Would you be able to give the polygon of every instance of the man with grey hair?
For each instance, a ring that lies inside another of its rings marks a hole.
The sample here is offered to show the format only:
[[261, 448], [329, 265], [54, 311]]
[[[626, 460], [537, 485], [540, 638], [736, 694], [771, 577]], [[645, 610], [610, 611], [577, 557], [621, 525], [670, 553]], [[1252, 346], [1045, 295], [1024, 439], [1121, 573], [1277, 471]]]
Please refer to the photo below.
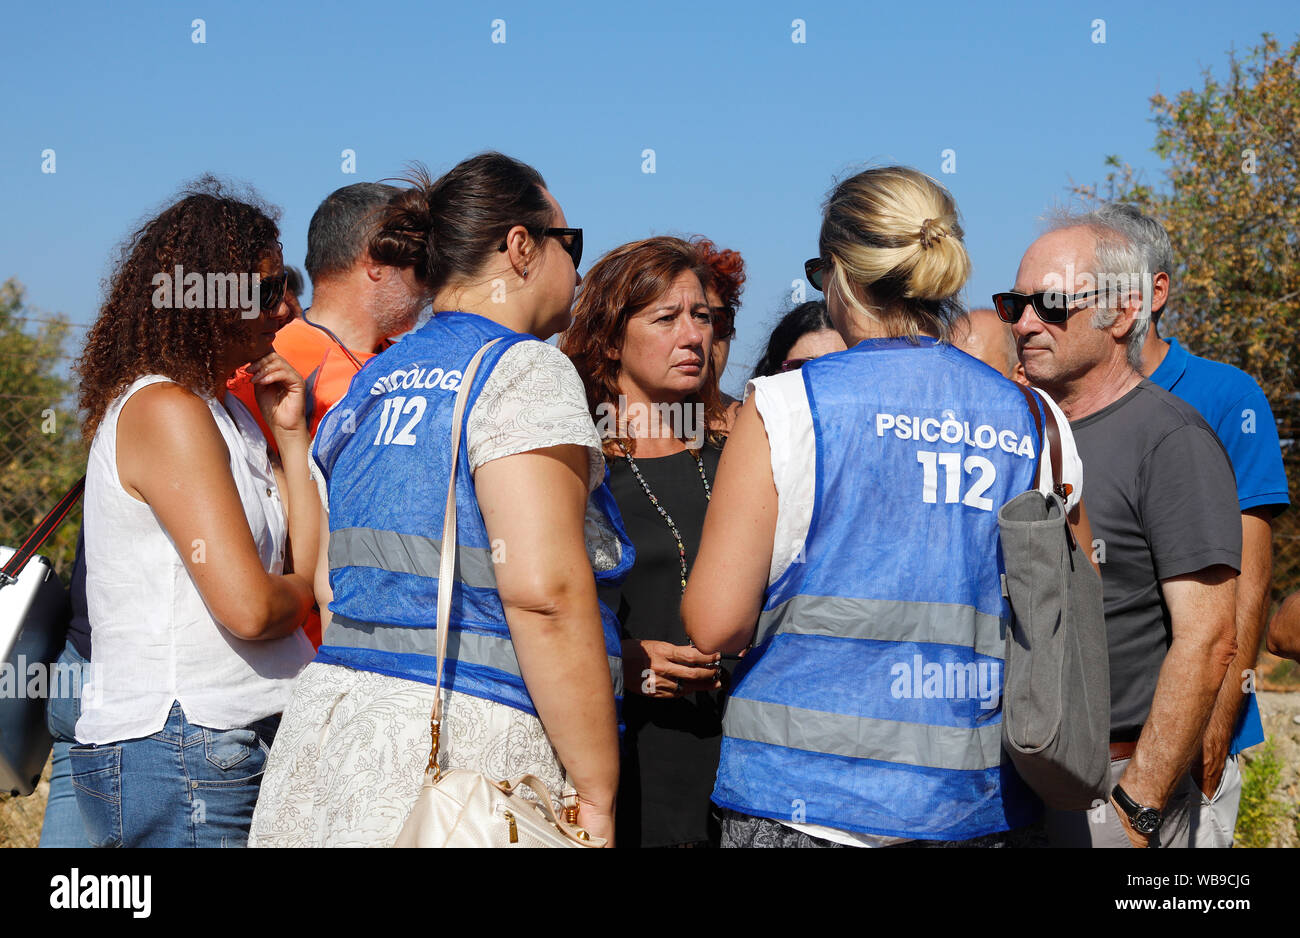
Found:
[[1094, 215], [1064, 217], [1029, 247], [1021, 262], [1013, 291], [993, 297], [1000, 318], [1012, 324], [1027, 380], [1052, 395], [1069, 420], [1088, 483], [1084, 496], [1094, 536], [1093, 555], [1101, 569], [1110, 658], [1112, 791], [1110, 799], [1082, 812], [1048, 811], [1047, 832], [1054, 846], [1185, 846], [1189, 844], [1190, 808], [1199, 794], [1189, 773], [1235, 648], [1234, 605], [1242, 542], [1230, 463], [1221, 443], [1193, 407], [1144, 379], [1139, 370], [1150, 310], [1149, 269], [1125, 232]]
[[1269, 402], [1253, 378], [1232, 366], [1191, 355], [1174, 339], [1164, 340], [1159, 333], [1160, 317], [1171, 296], [1175, 254], [1164, 226], [1132, 205], [1110, 202], [1097, 209], [1095, 216], [1123, 233], [1142, 257], [1145, 270], [1151, 273], [1151, 325], [1143, 344], [1143, 371], [1153, 383], [1191, 404], [1211, 426], [1227, 451], [1234, 470], [1242, 536], [1242, 560], [1236, 598], [1237, 651], [1220, 691], [1192, 772], [1201, 792], [1193, 810], [1192, 837], [1194, 846], [1231, 847], [1242, 787], [1236, 754], [1265, 740], [1252, 680], [1268, 606], [1272, 564], [1272, 519], [1290, 504], [1276, 425]]

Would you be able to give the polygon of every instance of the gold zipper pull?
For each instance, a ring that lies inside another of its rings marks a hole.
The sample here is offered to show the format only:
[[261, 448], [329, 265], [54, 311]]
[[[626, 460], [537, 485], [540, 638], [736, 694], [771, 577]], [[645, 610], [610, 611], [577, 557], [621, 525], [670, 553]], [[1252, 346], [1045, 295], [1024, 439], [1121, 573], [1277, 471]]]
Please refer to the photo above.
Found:
[[569, 825], [576, 826], [578, 821], [579, 806], [577, 790], [567, 786], [562, 795], [563, 815], [565, 820]]
[[515, 817], [510, 811], [505, 811], [503, 816], [507, 820], [509, 827], [509, 842], [513, 844], [519, 842], [517, 827]]
[[442, 775], [438, 760], [440, 744], [440, 721], [431, 717], [431, 750], [426, 772], [431, 773], [435, 782], [440, 780]]

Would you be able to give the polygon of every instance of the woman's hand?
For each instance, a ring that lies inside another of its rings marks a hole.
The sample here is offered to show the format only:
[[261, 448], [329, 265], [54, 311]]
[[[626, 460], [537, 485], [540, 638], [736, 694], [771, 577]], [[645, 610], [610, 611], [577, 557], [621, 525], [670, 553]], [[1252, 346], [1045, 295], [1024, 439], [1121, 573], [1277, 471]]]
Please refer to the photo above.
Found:
[[594, 580], [583, 537], [587, 490], [588, 450], [582, 445], [564, 444], [490, 460], [474, 473], [474, 486], [489, 541], [509, 544], [509, 554], [495, 568], [497, 587], [524, 684], [570, 784], [579, 794], [580, 821], [596, 836], [612, 837], [612, 815], [618, 787], [619, 749], [614, 693]]
[[625, 639], [622, 644], [625, 691], [653, 698], [668, 699], [700, 691], [716, 690], [721, 687], [720, 674], [720, 654], [705, 654], [690, 645], [677, 645], [660, 641]]
[[[126, 402], [119, 415], [117, 460], [119, 476], [127, 493], [148, 504], [177, 550], [208, 609], [219, 624], [237, 638], [250, 641], [281, 638], [296, 631], [312, 605], [310, 570], [302, 560], [303, 575], [269, 575], [263, 566], [230, 465], [231, 453], [206, 402], [175, 383], [165, 382], [141, 389]], [[319, 508], [311, 502], [315, 486], [306, 475], [304, 444], [298, 457], [305, 503], [300, 513], [312, 512], [313, 521], [319, 517]], [[291, 536], [298, 537], [293, 527], [293, 499], [290, 505]], [[301, 537], [317, 537], [314, 526]]]
[[594, 838], [604, 838], [607, 842], [606, 846], [614, 847], [614, 813], [611, 806], [599, 806], [585, 800], [579, 794], [577, 824]]
[[257, 403], [267, 425], [277, 437], [286, 433], [306, 432], [306, 395], [304, 380], [279, 354], [273, 352], [249, 364], [248, 368]]

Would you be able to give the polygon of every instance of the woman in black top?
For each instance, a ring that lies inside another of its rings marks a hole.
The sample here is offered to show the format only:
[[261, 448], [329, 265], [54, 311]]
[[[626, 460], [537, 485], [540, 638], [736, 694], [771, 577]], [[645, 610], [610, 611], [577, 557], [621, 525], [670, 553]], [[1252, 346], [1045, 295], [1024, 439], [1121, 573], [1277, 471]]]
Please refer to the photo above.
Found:
[[685, 846], [718, 842], [710, 804], [721, 740], [721, 711], [726, 674], [719, 655], [703, 655], [690, 645], [677, 611], [689, 568], [696, 552], [722, 442], [707, 429], [720, 423], [722, 408], [710, 357], [714, 322], [700, 281], [700, 255], [690, 244], [675, 238], [659, 237], [624, 245], [601, 258], [584, 278], [571, 326], [560, 343], [583, 379], [610, 467], [610, 484], [637, 555], [634, 567], [618, 593], [602, 598], [618, 611], [624, 634], [624, 737], [616, 825], [619, 846]]

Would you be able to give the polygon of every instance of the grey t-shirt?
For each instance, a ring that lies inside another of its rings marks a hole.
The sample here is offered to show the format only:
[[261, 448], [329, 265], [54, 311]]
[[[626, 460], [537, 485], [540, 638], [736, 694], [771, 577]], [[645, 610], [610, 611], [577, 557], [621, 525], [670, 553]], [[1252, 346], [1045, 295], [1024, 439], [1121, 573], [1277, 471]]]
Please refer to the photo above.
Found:
[[1102, 576], [1110, 662], [1112, 739], [1133, 739], [1148, 716], [1161, 665], [1171, 640], [1170, 616], [1158, 582], [1220, 564], [1241, 570], [1241, 523], [1234, 475], [1228, 456], [1216, 435], [1192, 406], [1144, 379], [1135, 389], [1104, 409], [1071, 424], [1087, 481], [1084, 496]]

